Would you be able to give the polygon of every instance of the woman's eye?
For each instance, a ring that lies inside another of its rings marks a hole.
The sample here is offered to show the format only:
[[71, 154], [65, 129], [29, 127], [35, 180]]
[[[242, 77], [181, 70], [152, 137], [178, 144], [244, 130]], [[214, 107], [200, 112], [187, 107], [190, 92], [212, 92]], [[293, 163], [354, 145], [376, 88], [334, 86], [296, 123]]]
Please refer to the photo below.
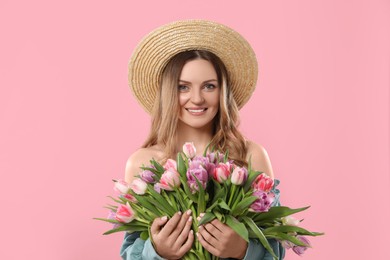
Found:
[[179, 91], [184, 91], [188, 90], [188, 87], [184, 85], [179, 85], [178, 88]]
[[217, 87], [213, 84], [209, 84], [205, 85], [205, 88], [211, 90], [211, 89], [215, 89]]

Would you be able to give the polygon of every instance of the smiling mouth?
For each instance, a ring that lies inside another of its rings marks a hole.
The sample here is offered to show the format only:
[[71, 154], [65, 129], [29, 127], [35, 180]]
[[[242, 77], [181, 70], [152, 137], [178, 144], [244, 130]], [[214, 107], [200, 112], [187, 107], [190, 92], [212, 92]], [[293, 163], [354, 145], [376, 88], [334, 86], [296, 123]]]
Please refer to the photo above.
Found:
[[185, 109], [191, 113], [201, 113], [207, 110], [207, 108], [197, 109], [191, 109], [187, 108]]

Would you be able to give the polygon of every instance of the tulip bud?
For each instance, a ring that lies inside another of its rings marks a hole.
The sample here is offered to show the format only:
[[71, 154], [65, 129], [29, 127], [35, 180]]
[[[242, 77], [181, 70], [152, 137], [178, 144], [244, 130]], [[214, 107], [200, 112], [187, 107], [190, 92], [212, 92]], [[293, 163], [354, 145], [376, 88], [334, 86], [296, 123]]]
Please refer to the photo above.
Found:
[[130, 186], [131, 188], [136, 194], [141, 195], [145, 194], [145, 193], [147, 189], [147, 183], [141, 179], [137, 178], [133, 180]]
[[128, 223], [132, 221], [135, 217], [135, 213], [134, 211], [128, 203], [126, 203], [126, 205], [121, 204], [118, 208], [116, 214], [115, 219], [123, 223]]
[[170, 168], [163, 173], [160, 179], [160, 181], [158, 187], [162, 189], [172, 191], [174, 187], [179, 187], [181, 183], [180, 180], [180, 176], [176, 169]]
[[122, 194], [124, 194], [128, 193], [128, 192], [130, 188], [129, 184], [126, 181], [122, 180], [114, 180], [115, 182], [114, 186], [114, 190]]
[[233, 171], [231, 176], [231, 180], [232, 184], [239, 185], [241, 185], [246, 182], [248, 175], [247, 169], [243, 167], [236, 167]]
[[186, 142], [183, 146], [183, 151], [186, 156], [191, 159], [195, 157], [196, 155], [196, 149], [193, 143], [194, 142]]
[[219, 163], [215, 168], [213, 174], [213, 178], [220, 183], [222, 183], [227, 180], [230, 174], [230, 164], [228, 163]]

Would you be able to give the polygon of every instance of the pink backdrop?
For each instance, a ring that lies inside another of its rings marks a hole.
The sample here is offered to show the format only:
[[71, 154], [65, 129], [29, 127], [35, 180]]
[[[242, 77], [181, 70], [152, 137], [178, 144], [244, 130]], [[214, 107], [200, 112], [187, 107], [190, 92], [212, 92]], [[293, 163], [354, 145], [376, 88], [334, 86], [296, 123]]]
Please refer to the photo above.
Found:
[[[102, 206], [110, 201], [105, 196], [114, 194], [111, 179], [123, 177], [126, 159], [142, 142], [149, 128], [149, 118], [137, 104], [127, 85], [127, 62], [134, 47], [147, 32], [170, 21], [189, 18], [205, 18], [223, 23], [242, 33], [253, 46], [258, 56], [260, 67], [260, 80], [256, 91], [247, 106], [241, 110], [242, 120], [241, 129], [249, 138], [264, 145], [268, 150], [277, 178], [281, 179], [282, 202], [293, 207], [312, 205], [311, 209], [302, 214], [304, 226], [312, 230], [327, 232], [326, 236], [312, 239], [313, 246], [302, 259], [390, 259], [388, 249], [389, 215], [389, 87], [390, 1], [341, 1], [335, 0], [311, 1], [169, 1], [80, 1], [23, 1], [1, 0], [0, 5], [0, 102], [1, 242], [0, 259], [22, 259], [95, 260], [118, 259], [122, 234], [107, 236], [100, 235], [109, 228], [108, 224], [92, 220], [93, 217], [105, 217], [107, 212]], [[286, 259], [301, 259], [289, 251]]]

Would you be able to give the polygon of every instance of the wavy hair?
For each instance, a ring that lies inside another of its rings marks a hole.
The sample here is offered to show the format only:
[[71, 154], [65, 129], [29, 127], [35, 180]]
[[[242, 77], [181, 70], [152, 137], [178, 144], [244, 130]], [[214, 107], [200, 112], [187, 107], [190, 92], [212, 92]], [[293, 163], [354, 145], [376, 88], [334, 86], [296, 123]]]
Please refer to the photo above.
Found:
[[153, 107], [151, 115], [151, 129], [148, 137], [142, 147], [146, 148], [158, 144], [163, 146], [165, 157], [161, 160], [164, 162], [169, 158], [175, 158], [177, 151], [175, 151], [177, 138], [178, 118], [180, 110], [179, 104], [178, 85], [182, 69], [187, 62], [198, 59], [207, 60], [212, 64], [216, 72], [218, 82], [221, 87], [219, 109], [214, 119], [213, 126], [213, 136], [209, 147], [213, 147], [217, 150], [224, 152], [228, 150], [230, 159], [234, 160], [237, 165], [243, 166], [247, 166], [246, 158], [247, 148], [245, 139], [238, 129], [239, 123], [239, 111], [230, 88], [228, 74], [224, 64], [215, 54], [205, 50], [192, 50], [176, 54], [167, 64], [162, 74], [162, 78], [156, 100]]

